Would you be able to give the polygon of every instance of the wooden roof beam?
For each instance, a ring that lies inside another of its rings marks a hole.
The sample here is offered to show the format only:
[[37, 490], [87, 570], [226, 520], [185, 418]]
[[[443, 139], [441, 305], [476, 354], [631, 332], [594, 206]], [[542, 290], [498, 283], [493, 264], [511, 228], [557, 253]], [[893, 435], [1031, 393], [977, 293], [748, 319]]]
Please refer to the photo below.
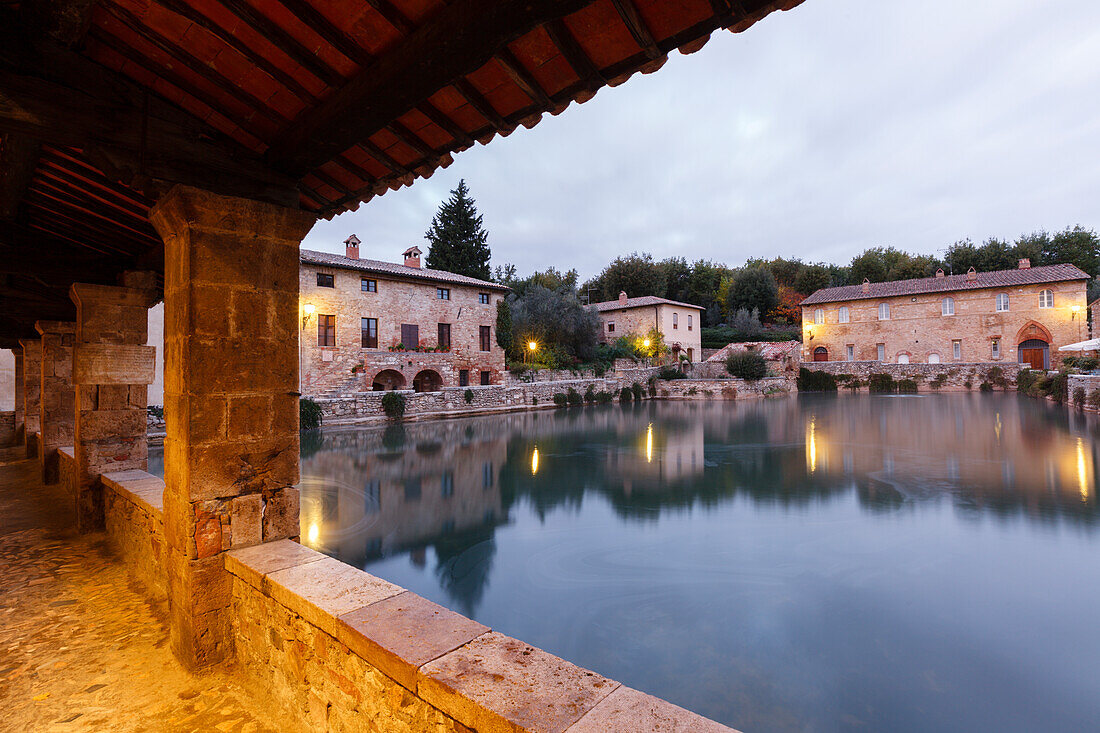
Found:
[[12, 219], [16, 214], [36, 169], [40, 154], [40, 147], [38, 142], [24, 135], [9, 132], [0, 138], [0, 219]]
[[362, 48], [356, 40], [337, 27], [330, 21], [311, 4], [305, 0], [278, 0], [281, 4], [289, 10], [315, 33], [321, 37], [343, 55], [360, 66], [370, 63], [373, 59], [369, 52]]
[[641, 16], [633, 0], [612, 0], [613, 5], [637, 44], [643, 49], [649, 59], [653, 60], [663, 56], [657, 45], [656, 41], [644, 20]]
[[544, 27], [553, 43], [557, 47], [583, 84], [592, 92], [607, 83], [607, 79], [593, 63], [574, 36], [562, 20], [558, 19], [546, 23]]
[[531, 100], [546, 108], [551, 108], [555, 106], [553, 102], [541, 87], [537, 81], [507, 47], [501, 49], [496, 58], [498, 62], [512, 81], [516, 83]]
[[416, 27], [407, 16], [396, 7], [388, 0], [367, 0], [367, 3], [381, 15], [396, 29], [404, 35], [408, 36], [415, 31]]

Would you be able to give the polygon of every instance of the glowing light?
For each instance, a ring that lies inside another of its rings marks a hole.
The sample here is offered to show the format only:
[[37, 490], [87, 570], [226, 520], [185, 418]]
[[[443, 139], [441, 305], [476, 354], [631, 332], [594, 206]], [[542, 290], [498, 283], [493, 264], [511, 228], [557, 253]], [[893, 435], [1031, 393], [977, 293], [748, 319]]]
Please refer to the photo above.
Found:
[[812, 417], [809, 426], [808, 455], [809, 469], [812, 474], [816, 469], [816, 430], [815, 421]]
[[1084, 444], [1082, 438], [1077, 438], [1077, 467], [1079, 486], [1079, 490], [1082, 502], [1087, 503], [1091, 492], [1088, 480], [1088, 474], [1085, 456]]
[[534, 341], [529, 341], [528, 344], [528, 349], [533, 352], [537, 350], [538, 346], [536, 342]]
[[303, 311], [307, 316], [315, 314], [316, 308], [312, 303], [306, 303], [303, 307]]
[[995, 416], [995, 436], [999, 442], [1001, 436], [1002, 430], [1002, 423], [1000, 415], [998, 411]]
[[653, 442], [653, 429], [652, 424], [647, 425], [646, 442], [646, 456], [647, 462], [652, 462]]
[[308, 544], [312, 545], [316, 545], [319, 539], [320, 529], [318, 523], [311, 523], [308, 530], [307, 535]]
[[1079, 313], [1081, 309], [1080, 305], [1073, 305], [1071, 309], [1074, 314], [1075, 314]]
[[651, 340], [647, 338], [643, 342], [643, 346], [646, 348], [650, 348], [651, 344]]
[[537, 447], [535, 447], [532, 454], [531, 461], [531, 469], [532, 475], [536, 475], [538, 471], [539, 467], [539, 452]]

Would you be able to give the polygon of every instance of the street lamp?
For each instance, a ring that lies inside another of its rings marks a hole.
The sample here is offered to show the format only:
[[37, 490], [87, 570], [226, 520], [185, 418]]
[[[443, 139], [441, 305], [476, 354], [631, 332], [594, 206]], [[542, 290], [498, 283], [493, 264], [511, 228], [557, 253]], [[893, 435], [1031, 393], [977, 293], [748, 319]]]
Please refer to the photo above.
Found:
[[527, 361], [527, 356], [529, 352], [533, 357], [538, 348], [538, 343], [532, 340], [527, 343], [527, 350], [524, 355], [524, 363], [528, 362]]
[[302, 307], [302, 318], [299, 336], [299, 392], [302, 391], [304, 376], [304, 352], [302, 340], [302, 331], [304, 331], [311, 317], [316, 312], [316, 307], [311, 303], [305, 303]]

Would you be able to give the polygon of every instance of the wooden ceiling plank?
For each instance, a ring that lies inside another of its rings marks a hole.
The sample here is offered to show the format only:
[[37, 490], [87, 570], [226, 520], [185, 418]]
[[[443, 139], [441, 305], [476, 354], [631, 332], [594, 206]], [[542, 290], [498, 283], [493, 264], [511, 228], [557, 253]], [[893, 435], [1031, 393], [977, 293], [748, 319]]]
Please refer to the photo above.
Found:
[[278, 1], [314, 32], [347, 58], [362, 67], [370, 63], [373, 59], [370, 53], [361, 47], [356, 40], [334, 25], [329, 19], [306, 0], [280, 0]]
[[367, 3], [381, 15], [396, 29], [406, 37], [416, 30], [415, 24], [400, 10], [388, 0], [367, 0]]
[[0, 219], [11, 219], [15, 217], [21, 201], [34, 174], [40, 155], [40, 145], [37, 141], [27, 136], [16, 133], [7, 133], [0, 140]]
[[404, 176], [412, 175], [412, 171], [396, 161], [379, 147], [369, 140], [364, 140], [359, 144], [365, 151], [392, 171], [397, 174]]
[[124, 201], [141, 210], [147, 212], [153, 202], [132, 189], [122, 185], [110, 179], [88, 161], [82, 159], [80, 151], [63, 148], [59, 148], [46, 144], [42, 148], [43, 159], [67, 171], [70, 175], [81, 178], [105, 190], [109, 191], [120, 200]]
[[[77, 226], [83, 228], [93, 228], [94, 222], [87, 221], [84, 217], [92, 217], [98, 221], [106, 222], [109, 226], [109, 230], [98, 229], [105, 235], [118, 238], [119, 241], [131, 241], [135, 244], [149, 246], [150, 238], [136, 230], [122, 224], [108, 213], [103, 213], [95, 210], [85, 202], [48, 187], [35, 185], [30, 190], [26, 199], [27, 202], [54, 214], [68, 218]], [[45, 199], [62, 208], [46, 204], [40, 199]], [[119, 249], [119, 253], [125, 253], [129, 250]]]
[[537, 80], [530, 74], [509, 48], [505, 47], [498, 52], [496, 59], [510, 79], [533, 101], [548, 109], [555, 106], [553, 102], [541, 87]]
[[594, 64], [584, 51], [573, 34], [561, 19], [555, 19], [545, 24], [544, 27], [553, 43], [559, 50], [581, 81], [587, 85], [590, 90], [594, 90], [607, 83], [607, 79]]
[[515, 126], [509, 124], [471, 83], [465, 78], [459, 78], [454, 81], [453, 85], [455, 89], [482, 117], [499, 131], [511, 131]]
[[441, 154], [431, 148], [431, 147], [399, 121], [395, 120], [386, 128], [393, 133], [407, 145], [413, 149], [424, 158], [437, 157]]
[[473, 146], [473, 138], [449, 117], [430, 102], [426, 101], [417, 106], [417, 110], [424, 114], [429, 120], [452, 137], [457, 148], [467, 148]]
[[611, 0], [620, 17], [629, 30], [636, 43], [645, 51], [648, 58], [652, 60], [659, 58], [663, 55], [658, 48], [655, 40], [648, 26], [640, 14], [633, 0]]
[[130, 204], [118, 202], [106, 196], [95, 186], [86, 182], [63, 169], [54, 169], [49, 162], [44, 162], [37, 171], [37, 177], [49, 182], [63, 190], [69, 190], [75, 194], [96, 200], [130, 218], [139, 222], [147, 222], [148, 209], [143, 210], [135, 208]]

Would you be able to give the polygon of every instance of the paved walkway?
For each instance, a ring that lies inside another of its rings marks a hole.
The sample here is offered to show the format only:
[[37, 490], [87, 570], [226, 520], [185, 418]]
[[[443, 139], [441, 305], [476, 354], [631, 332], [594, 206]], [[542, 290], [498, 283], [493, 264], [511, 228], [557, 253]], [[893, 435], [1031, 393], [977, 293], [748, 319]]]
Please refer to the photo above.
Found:
[[150, 602], [108, 550], [103, 535], [80, 536], [71, 530], [71, 515], [61, 491], [41, 486], [35, 461], [0, 463], [0, 731], [222, 731], [226, 733], [256, 733], [288, 729], [265, 715], [264, 693], [243, 689], [230, 669], [199, 675], [188, 674], [169, 651], [165, 600]]

